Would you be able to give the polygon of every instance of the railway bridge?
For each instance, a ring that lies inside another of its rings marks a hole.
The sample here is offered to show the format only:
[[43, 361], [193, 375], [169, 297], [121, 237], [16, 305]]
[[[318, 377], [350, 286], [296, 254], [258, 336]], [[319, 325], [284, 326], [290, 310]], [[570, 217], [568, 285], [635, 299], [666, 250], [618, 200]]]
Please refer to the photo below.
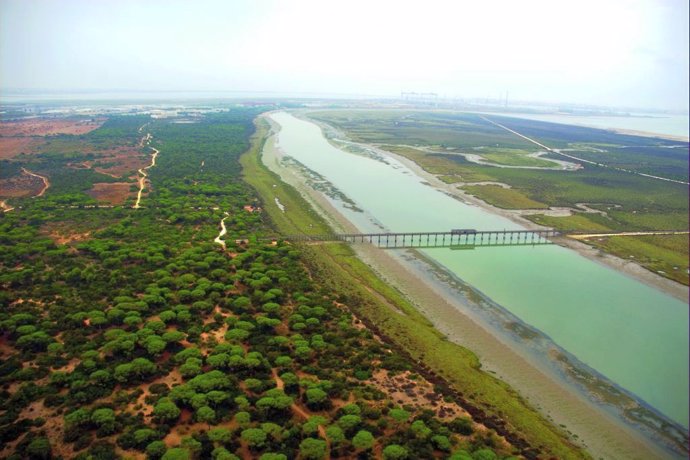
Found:
[[275, 241], [282, 240], [290, 242], [312, 244], [334, 242], [342, 242], [354, 244], [370, 244], [380, 248], [388, 249], [403, 248], [436, 248], [445, 247], [453, 249], [469, 249], [486, 246], [528, 246], [553, 244], [553, 239], [559, 237], [568, 237], [580, 240], [597, 237], [688, 234], [688, 231], [680, 230], [637, 232], [598, 232], [555, 230], [551, 229], [535, 230], [497, 230], [453, 229], [449, 231], [428, 232], [334, 233], [315, 235], [301, 234], [278, 237], [263, 237], [259, 241]]

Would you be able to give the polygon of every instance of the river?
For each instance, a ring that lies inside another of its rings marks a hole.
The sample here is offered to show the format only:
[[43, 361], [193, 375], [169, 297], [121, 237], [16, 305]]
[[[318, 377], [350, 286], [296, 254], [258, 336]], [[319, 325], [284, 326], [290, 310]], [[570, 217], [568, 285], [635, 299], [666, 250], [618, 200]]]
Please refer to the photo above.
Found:
[[[553, 245], [529, 247], [497, 247], [463, 251], [432, 249], [422, 251], [424, 255], [447, 270], [459, 281], [470, 285], [493, 303], [504, 309], [566, 355], [573, 362], [577, 361], [596, 377], [604, 377], [630, 394], [662, 421], [666, 418], [682, 432], [688, 432], [688, 307], [685, 303], [603, 265], [592, 261], [569, 249]], [[313, 182], [333, 198], [339, 210], [361, 231], [437, 231], [455, 228], [474, 228], [480, 230], [521, 229], [519, 225], [503, 217], [492, 214], [479, 207], [466, 204], [430, 186], [394, 158], [365, 156], [344, 151], [329, 143], [318, 126], [283, 112], [271, 114], [271, 119], [280, 125], [277, 145], [283, 153], [319, 175]]]

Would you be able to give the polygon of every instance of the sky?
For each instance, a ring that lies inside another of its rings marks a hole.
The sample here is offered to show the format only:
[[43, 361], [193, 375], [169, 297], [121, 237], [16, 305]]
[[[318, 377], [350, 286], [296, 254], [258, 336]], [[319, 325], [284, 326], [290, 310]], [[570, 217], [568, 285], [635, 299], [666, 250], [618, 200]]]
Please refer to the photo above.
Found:
[[53, 91], [110, 90], [149, 91], [261, 91], [284, 94], [319, 93], [397, 97], [402, 92], [433, 92], [446, 97], [471, 98], [504, 98], [507, 92], [510, 101], [525, 100], [688, 111], [689, 94], [688, 0], [436, 0], [414, 1], [232, 0], [0, 0], [0, 87], [5, 93], [9, 89], [31, 89]]

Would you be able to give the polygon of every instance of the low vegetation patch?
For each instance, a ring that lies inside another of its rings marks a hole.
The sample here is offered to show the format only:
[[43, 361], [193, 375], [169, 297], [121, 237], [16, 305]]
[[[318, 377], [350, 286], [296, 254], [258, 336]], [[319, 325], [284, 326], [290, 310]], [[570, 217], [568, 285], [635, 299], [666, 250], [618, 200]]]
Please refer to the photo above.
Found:
[[527, 197], [515, 190], [495, 185], [480, 185], [476, 186], [462, 186], [462, 190], [494, 206], [505, 209], [544, 209], [549, 207], [546, 204], [538, 202]]

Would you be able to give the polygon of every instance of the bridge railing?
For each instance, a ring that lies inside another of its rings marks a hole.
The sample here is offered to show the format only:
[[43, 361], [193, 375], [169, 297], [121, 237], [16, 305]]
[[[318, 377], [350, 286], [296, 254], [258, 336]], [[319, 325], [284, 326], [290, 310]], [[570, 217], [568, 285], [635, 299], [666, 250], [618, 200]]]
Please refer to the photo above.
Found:
[[355, 233], [343, 234], [339, 233], [316, 235], [291, 235], [275, 238], [261, 238], [262, 241], [271, 241], [282, 240], [298, 243], [343, 242], [355, 244], [359, 243], [370, 244], [382, 248], [430, 248], [439, 247], [464, 248], [482, 246], [494, 246], [551, 244], [550, 238], [560, 236], [561, 232], [554, 230], [499, 230], [495, 231], [467, 231], [462, 233], [450, 231], [438, 232], [407, 232]]
[[477, 231], [470, 228], [450, 231], [434, 232], [390, 232], [368, 233], [335, 233], [316, 235], [301, 234], [276, 237], [262, 237], [258, 241], [277, 241], [281, 240], [297, 243], [315, 243], [338, 242], [370, 244], [382, 248], [425, 248], [446, 247], [461, 249], [484, 246], [506, 246], [552, 244], [552, 239], [561, 236], [566, 236], [576, 239], [582, 239], [588, 237], [630, 236], [643, 235], [661, 235], [688, 234], [688, 230], [625, 231], [617, 231], [599, 232], [580, 230], [555, 230], [551, 229], [533, 230], [503, 230]]

